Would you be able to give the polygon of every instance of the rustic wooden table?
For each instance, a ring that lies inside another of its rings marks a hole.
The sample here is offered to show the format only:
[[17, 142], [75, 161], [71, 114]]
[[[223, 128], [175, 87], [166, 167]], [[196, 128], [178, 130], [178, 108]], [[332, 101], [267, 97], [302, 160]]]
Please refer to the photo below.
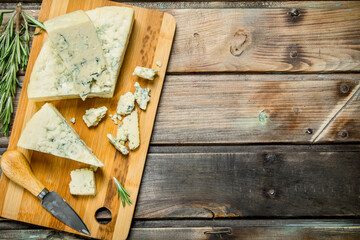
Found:
[[[177, 30], [148, 156], [130, 236], [131, 239], [213, 239], [218, 238], [265, 239], [329, 239], [333, 238], [360, 239], [360, 144], [360, 89], [360, 2], [224, 2], [127, 2], [134, 5], [150, 8], [156, 8], [173, 14], [177, 21]], [[0, 239], [83, 239], [74, 235], [0, 218]], [[32, 16], [37, 16], [41, 5], [41, 0], [25, 0], [23, 5]], [[10, 0], [0, 0], [0, 10], [14, 8], [16, 3]], [[0, 137], [1, 154], [7, 149], [8, 138]], [[98, 216], [99, 221], [109, 221], [109, 216], [104, 213]]]

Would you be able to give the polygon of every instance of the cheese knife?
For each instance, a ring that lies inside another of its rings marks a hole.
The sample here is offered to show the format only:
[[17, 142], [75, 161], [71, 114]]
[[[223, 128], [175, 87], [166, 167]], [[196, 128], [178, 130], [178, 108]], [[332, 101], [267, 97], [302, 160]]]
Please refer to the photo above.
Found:
[[48, 191], [45, 187], [34, 175], [28, 162], [26, 158], [20, 151], [16, 150], [8, 150], [2, 155], [1, 160], [1, 167], [3, 172], [9, 179], [18, 184], [29, 191], [35, 196], [40, 199], [43, 207], [59, 220], [70, 227], [83, 234], [91, 235], [88, 229], [82, 220], [79, 216], [67, 202], [59, 195], [54, 191]]

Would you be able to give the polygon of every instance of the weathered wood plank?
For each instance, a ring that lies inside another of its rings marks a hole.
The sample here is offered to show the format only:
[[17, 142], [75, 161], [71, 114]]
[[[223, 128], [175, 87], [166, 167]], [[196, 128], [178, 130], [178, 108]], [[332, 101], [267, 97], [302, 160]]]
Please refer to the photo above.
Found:
[[356, 71], [360, 69], [360, 24], [360, 2], [345, 2], [339, 3], [329, 2], [324, 4], [309, 3], [279, 8], [197, 9], [169, 9], [164, 11], [171, 13], [177, 19], [177, 32], [169, 65], [168, 72], [249, 72], [289, 71], [293, 72], [336, 71]]
[[[360, 235], [360, 225], [358, 220], [342, 220], [333, 219], [329, 220], [245, 220], [223, 220], [221, 221], [217, 220], [205, 221], [201, 220], [189, 221], [178, 221], [174, 220], [160, 221], [134, 221], [129, 237], [129, 239], [169, 239], [169, 236], [174, 239], [236, 239], [332, 239], [358, 239]], [[30, 229], [25, 229], [21, 230], [2, 230], [0, 233], [0, 239], [27, 239], [31, 238], [42, 239], [88, 239], [58, 231], [47, 229], [42, 230]]]
[[209, 153], [173, 154], [149, 154], [140, 191], [137, 208], [135, 214], [137, 218], [149, 219], [160, 218], [207, 218], [230, 217], [258, 217], [265, 216], [269, 217], [302, 216], [360, 216], [360, 206], [358, 202], [360, 179], [358, 152], [290, 152], [284, 153], [271, 151], [260, 153]]
[[[331, 119], [351, 97], [359, 86], [359, 74], [314, 75], [310, 74], [297, 75], [291, 74], [279, 74], [273, 75], [261, 74], [259, 75], [189, 75], [183, 76], [175, 75], [167, 76], [162, 94], [152, 137], [152, 144], [197, 144], [220, 143], [224, 144], [235, 143], [262, 143], [266, 142], [311, 143]], [[8, 137], [0, 137], [0, 147], [7, 147]], [[356, 110], [360, 105], [360, 101], [355, 101], [352, 107]], [[360, 135], [353, 134], [353, 141], [360, 141]], [[341, 88], [345, 86], [349, 89], [344, 93]], [[16, 111], [19, 97], [14, 102]]]
[[266, 71], [301, 71], [305, 72], [320, 71], [357, 71], [360, 67], [360, 25], [356, 23], [360, 22], [360, 2], [359, 4], [348, 9], [331, 10], [327, 9], [302, 8], [297, 10], [285, 9], [219, 9], [170, 10], [178, 22], [178, 27], [168, 71], [173, 72], [224, 72], [239, 71], [243, 72]]
[[[227, 217], [256, 217], [341, 216], [360, 216], [360, 208], [358, 202], [360, 178], [358, 157], [360, 145], [355, 145], [341, 151], [335, 147], [333, 152], [330, 144], [326, 150], [319, 152], [325, 146], [316, 146], [303, 152], [299, 152], [304, 146], [292, 146], [292, 150], [285, 146], [272, 150], [262, 145], [253, 151], [249, 151], [224, 153], [219, 152], [207, 153], [149, 153], [142, 182], [135, 217], [136, 219], [199, 218], [209, 219]], [[106, 218], [105, 214], [102, 218]]]
[[[187, 76], [167, 76], [160, 104], [152, 139], [152, 143], [157, 144], [214, 143], [261, 143], [268, 142], [310, 143], [321, 131], [329, 120], [335, 115], [358, 88], [358, 75], [320, 75], [191, 75]], [[344, 85], [348, 86], [348, 91], [344, 94], [339, 88]]]

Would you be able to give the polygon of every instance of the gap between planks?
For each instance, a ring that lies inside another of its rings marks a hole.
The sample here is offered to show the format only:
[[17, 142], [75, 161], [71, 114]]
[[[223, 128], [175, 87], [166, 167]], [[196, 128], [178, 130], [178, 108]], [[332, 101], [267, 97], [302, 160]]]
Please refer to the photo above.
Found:
[[[310, 220], [247, 220], [243, 221], [239, 220], [211, 221], [154, 221], [144, 222], [134, 221], [130, 232], [129, 239], [157, 239], [155, 240], [168, 239], [170, 235], [175, 239], [213, 239], [214, 237], [227, 239], [229, 237], [233, 238], [250, 239], [270, 239], [307, 238], [316, 239], [325, 238], [329, 239], [336, 238], [357, 239], [360, 235], [360, 226], [358, 221], [339, 220], [335, 219], [314, 221]], [[37, 237], [43, 239], [53, 238], [66, 240], [83, 239], [89, 239], [87, 238], [49, 229], [17, 229], [15, 230], [1, 230], [0, 235], [1, 239], [24, 239]]]

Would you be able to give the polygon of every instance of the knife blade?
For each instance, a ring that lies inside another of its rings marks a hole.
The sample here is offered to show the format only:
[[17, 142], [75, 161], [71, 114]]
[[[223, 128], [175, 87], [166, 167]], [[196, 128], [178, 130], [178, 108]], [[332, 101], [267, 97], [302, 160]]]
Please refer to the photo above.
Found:
[[48, 191], [45, 187], [34, 175], [26, 158], [22, 153], [17, 150], [8, 150], [2, 155], [1, 160], [1, 167], [3, 172], [9, 179], [23, 187], [29, 191], [35, 196], [37, 196], [41, 201], [41, 205], [55, 217], [62, 222], [77, 231], [87, 235], [91, 235], [87, 227], [80, 217], [70, 205], [59, 195], [54, 191]]

